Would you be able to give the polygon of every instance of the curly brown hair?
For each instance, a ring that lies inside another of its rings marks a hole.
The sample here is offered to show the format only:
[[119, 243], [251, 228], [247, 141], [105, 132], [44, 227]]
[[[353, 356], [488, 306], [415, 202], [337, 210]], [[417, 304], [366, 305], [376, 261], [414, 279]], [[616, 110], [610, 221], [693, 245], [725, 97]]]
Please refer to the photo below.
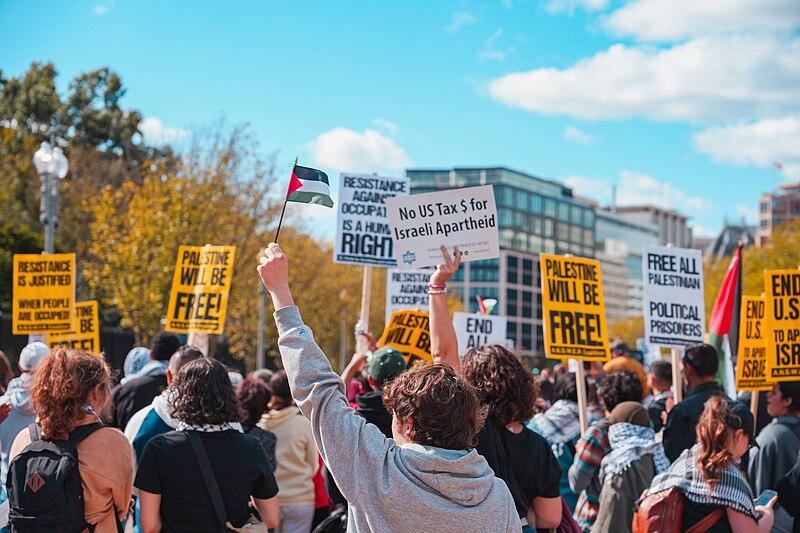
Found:
[[411, 430], [409, 439], [416, 443], [449, 449], [464, 450], [474, 447], [476, 435], [483, 426], [486, 417], [487, 409], [481, 406], [475, 388], [463, 378], [457, 375], [450, 365], [441, 363], [437, 364], [415, 366], [393, 379], [384, 389], [383, 400], [386, 407], [397, 418], [401, 425], [411, 422]]
[[515, 355], [501, 345], [493, 344], [470, 349], [464, 356], [462, 364], [463, 374], [466, 380], [477, 389], [483, 404], [488, 407], [489, 417], [502, 427], [514, 422], [525, 422], [533, 416], [536, 397], [533, 376]]
[[741, 427], [741, 423], [738, 419], [738, 415], [732, 410], [727, 400], [720, 396], [712, 396], [707, 401], [696, 427], [696, 434], [697, 440], [700, 445], [700, 451], [697, 461], [697, 466], [701, 473], [703, 478], [709, 485], [713, 486], [720, 480], [722, 469], [734, 461], [733, 457], [727, 447], [737, 427]]
[[182, 366], [170, 387], [174, 394], [172, 401], [172, 416], [186, 424], [199, 426], [206, 425], [218, 425], [239, 420], [238, 406], [227, 370], [221, 363], [215, 360], [204, 357], [190, 362]]
[[100, 384], [110, 390], [110, 370], [106, 360], [62, 345], [53, 348], [37, 367], [30, 390], [32, 404], [44, 437], [50, 439], [66, 439], [74, 428], [76, 422], [85, 416], [84, 406], [91, 391]]

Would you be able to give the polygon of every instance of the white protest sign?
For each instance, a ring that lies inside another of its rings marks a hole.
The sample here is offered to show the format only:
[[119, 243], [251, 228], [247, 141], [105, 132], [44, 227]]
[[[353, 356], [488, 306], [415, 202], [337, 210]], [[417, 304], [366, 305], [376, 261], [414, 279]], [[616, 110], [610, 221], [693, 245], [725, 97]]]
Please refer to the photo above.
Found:
[[454, 312], [453, 324], [458, 342], [459, 350], [459, 356], [463, 356], [469, 349], [491, 344], [507, 345], [507, 316], [486, 316], [475, 313]]
[[492, 185], [486, 185], [387, 199], [386, 203], [394, 241], [394, 251], [398, 267], [404, 269], [433, 266], [442, 261], [440, 246], [444, 245], [451, 249], [458, 245], [462, 252], [462, 262], [499, 258], [499, 240], [496, 208]]
[[385, 200], [395, 196], [407, 196], [409, 192], [409, 179], [405, 177], [401, 178], [359, 174], [341, 174], [337, 215], [337, 231], [333, 259], [337, 263], [390, 267], [397, 266], [393, 250], [393, 242], [386, 211]]
[[434, 270], [400, 270], [395, 268], [387, 270], [386, 295], [386, 323], [388, 323], [391, 315], [394, 311], [406, 309], [415, 310], [413, 309], [427, 310], [429, 305], [428, 284]]
[[702, 256], [700, 250], [657, 246], [644, 249], [642, 259], [644, 290], [644, 317], [646, 342], [663, 346], [683, 347], [703, 342], [705, 329], [703, 274]]

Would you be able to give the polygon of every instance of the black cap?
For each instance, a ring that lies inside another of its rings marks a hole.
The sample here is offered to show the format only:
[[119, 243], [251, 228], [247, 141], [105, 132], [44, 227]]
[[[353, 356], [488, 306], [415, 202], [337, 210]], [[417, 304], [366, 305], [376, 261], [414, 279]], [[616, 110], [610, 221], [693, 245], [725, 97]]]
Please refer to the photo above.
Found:
[[752, 446], [756, 444], [755, 438], [754, 419], [749, 408], [743, 403], [737, 400], [737, 401], [729, 401], [729, 406], [733, 416], [726, 417], [725, 424], [730, 427], [736, 429], [742, 429], [748, 436], [749, 441]]

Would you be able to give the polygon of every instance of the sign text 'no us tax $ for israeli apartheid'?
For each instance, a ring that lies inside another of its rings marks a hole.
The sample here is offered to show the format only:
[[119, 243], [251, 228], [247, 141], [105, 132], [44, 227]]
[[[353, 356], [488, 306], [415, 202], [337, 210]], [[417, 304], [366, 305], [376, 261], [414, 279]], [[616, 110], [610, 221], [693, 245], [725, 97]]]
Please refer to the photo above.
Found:
[[333, 260], [337, 263], [394, 267], [396, 262], [393, 250], [393, 241], [387, 213], [386, 200], [396, 196], [407, 196], [409, 192], [409, 179], [405, 177], [400, 178], [357, 174], [341, 174], [339, 197], [337, 212], [337, 230]]
[[773, 381], [792, 381], [800, 379], [800, 270], [786, 270], [764, 270], [764, 286], [766, 295], [767, 333], [767, 369], [769, 379]]
[[702, 343], [704, 339], [705, 319], [702, 258], [699, 250], [672, 247], [654, 246], [643, 250], [642, 263], [644, 291], [644, 309], [645, 337], [647, 342], [663, 346], [681, 347]]
[[389, 346], [398, 350], [405, 356], [408, 368], [420, 360], [430, 363], [432, 359], [430, 351], [429, 316], [427, 312], [407, 310], [393, 312], [385, 327], [378, 346]]
[[772, 389], [772, 384], [767, 375], [766, 336], [766, 307], [765, 298], [760, 297], [743, 295], [741, 303], [741, 316], [739, 328], [739, 343], [736, 373], [736, 390], [762, 391]]
[[98, 304], [97, 300], [77, 301], [74, 308], [75, 312], [74, 330], [67, 333], [52, 333], [48, 334], [48, 342], [51, 347], [61, 344], [65, 344], [75, 349], [98, 355], [100, 351], [100, 334]]
[[76, 265], [74, 252], [63, 254], [22, 254], [13, 256], [12, 309], [12, 334], [48, 333], [72, 331], [74, 316], [75, 281]]
[[166, 330], [172, 332], [222, 334], [224, 327], [228, 296], [232, 279], [235, 251], [235, 246], [183, 246], [179, 248], [167, 312]]
[[428, 267], [442, 262], [441, 245], [451, 250], [456, 246], [460, 247], [463, 262], [499, 258], [499, 239], [495, 201], [492, 185], [487, 185], [392, 198], [386, 200], [398, 267], [404, 269]]
[[600, 263], [592, 259], [541, 254], [540, 261], [545, 350], [548, 358], [573, 358], [586, 361], [607, 361], [610, 356], [602, 286]]

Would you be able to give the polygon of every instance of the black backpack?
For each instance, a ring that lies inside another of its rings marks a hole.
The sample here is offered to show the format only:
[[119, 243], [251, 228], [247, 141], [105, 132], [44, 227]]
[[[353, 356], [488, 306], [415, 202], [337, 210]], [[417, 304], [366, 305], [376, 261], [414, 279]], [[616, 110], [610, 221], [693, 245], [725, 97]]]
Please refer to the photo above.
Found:
[[78, 465], [77, 444], [102, 427], [100, 422], [77, 427], [70, 435], [68, 440], [43, 440], [38, 425], [32, 423], [29, 427], [31, 442], [10, 462], [6, 483], [10, 507], [10, 525], [13, 533], [38, 533], [42, 532], [79, 533], [88, 528], [93, 529], [85, 520], [83, 491]]

